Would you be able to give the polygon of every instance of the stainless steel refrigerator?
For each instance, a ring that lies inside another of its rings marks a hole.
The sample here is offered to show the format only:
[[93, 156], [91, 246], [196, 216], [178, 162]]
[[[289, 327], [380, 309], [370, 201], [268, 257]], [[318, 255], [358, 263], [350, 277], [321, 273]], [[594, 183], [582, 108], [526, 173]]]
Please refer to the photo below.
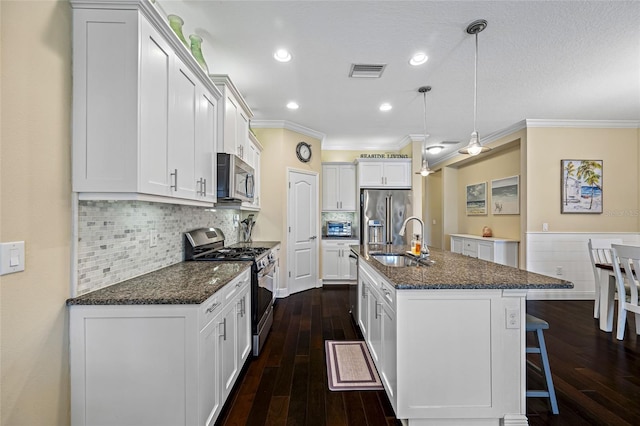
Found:
[[410, 243], [411, 237], [410, 232], [400, 237], [399, 232], [405, 219], [413, 214], [411, 190], [396, 189], [392, 190], [376, 189], [362, 189], [360, 195], [360, 244], [393, 244], [402, 245]]

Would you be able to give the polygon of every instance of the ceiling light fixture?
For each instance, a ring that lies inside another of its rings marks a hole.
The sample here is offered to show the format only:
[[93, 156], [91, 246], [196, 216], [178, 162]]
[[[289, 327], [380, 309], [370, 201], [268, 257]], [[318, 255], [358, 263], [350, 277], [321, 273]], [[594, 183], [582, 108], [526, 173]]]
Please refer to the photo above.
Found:
[[466, 32], [469, 34], [475, 35], [475, 56], [474, 79], [474, 115], [473, 132], [472, 132], [469, 144], [464, 148], [457, 151], [462, 154], [468, 154], [472, 156], [491, 150], [491, 147], [481, 146], [479, 142], [479, 138], [476, 125], [477, 117], [477, 79], [478, 57], [478, 34], [486, 28], [487, 24], [486, 20], [481, 19], [473, 22], [467, 27]]
[[380, 105], [379, 110], [382, 111], [388, 111], [392, 109], [392, 105], [388, 103], [384, 103]]
[[444, 148], [443, 146], [439, 145], [433, 145], [426, 148], [426, 150], [431, 154], [435, 154], [433, 155], [440, 153]]
[[299, 106], [296, 102], [290, 101], [292, 102], [287, 103], [286, 107], [289, 109], [295, 110], [299, 108]]
[[423, 94], [424, 102], [424, 137], [422, 149], [422, 162], [420, 171], [416, 173], [425, 177], [434, 172], [429, 168], [428, 162], [426, 156], [426, 142], [429, 135], [427, 133], [426, 105], [426, 93], [431, 90], [431, 86], [423, 86], [418, 89], [418, 92]]
[[279, 49], [274, 53], [274, 57], [277, 61], [282, 62], [288, 62], [292, 59], [292, 55], [285, 49]]
[[409, 62], [411, 66], [416, 66], [421, 65], [427, 62], [428, 58], [426, 54], [422, 52], [418, 52], [413, 55]]

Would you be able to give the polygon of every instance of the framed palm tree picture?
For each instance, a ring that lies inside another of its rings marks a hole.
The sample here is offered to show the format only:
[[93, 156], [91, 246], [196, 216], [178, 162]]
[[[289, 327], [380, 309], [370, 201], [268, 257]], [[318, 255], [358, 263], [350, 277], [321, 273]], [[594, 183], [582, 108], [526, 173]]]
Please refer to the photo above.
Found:
[[561, 213], [588, 213], [599, 214], [603, 213], [603, 181], [602, 177], [603, 167], [603, 160], [561, 160]]

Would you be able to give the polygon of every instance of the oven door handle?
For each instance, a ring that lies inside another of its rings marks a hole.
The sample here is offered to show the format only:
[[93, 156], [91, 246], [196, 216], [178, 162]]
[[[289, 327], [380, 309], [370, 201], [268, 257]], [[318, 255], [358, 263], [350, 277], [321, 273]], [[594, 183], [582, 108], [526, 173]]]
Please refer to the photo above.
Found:
[[271, 274], [275, 269], [275, 262], [273, 263], [271, 263], [258, 272], [258, 278], [262, 278]]

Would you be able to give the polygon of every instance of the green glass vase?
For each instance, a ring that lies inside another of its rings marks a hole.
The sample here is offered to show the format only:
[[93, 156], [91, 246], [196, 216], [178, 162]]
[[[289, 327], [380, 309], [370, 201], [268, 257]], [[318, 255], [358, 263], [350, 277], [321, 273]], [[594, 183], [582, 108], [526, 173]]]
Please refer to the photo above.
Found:
[[189, 48], [189, 44], [185, 38], [183, 34], [182, 29], [184, 22], [180, 16], [171, 14], [167, 16], [170, 26], [178, 37], [187, 48]]
[[197, 62], [205, 72], [207, 75], [209, 72], [208, 67], [204, 59], [201, 48], [202, 40], [203, 39], [199, 36], [191, 34], [189, 37], [191, 41], [191, 51], [193, 55]]

